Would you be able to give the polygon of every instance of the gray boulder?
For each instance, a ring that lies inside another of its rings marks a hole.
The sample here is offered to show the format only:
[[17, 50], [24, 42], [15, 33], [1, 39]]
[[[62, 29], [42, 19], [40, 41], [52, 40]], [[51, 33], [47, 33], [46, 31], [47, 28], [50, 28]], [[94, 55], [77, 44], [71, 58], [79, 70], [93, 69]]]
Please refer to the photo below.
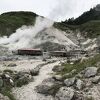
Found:
[[[87, 97], [86, 99], [84, 94], [85, 93], [83, 93], [79, 91], [75, 91], [74, 95], [73, 100], [88, 100]], [[88, 99], [90, 100], [92, 99]]]
[[31, 83], [34, 79], [33, 80], [33, 76], [32, 76], [27, 72], [20, 72], [18, 73], [13, 77], [14, 79], [15, 86], [20, 87], [29, 83], [30, 81]]
[[89, 67], [85, 69], [84, 72], [84, 76], [87, 78], [95, 76], [97, 73], [98, 68], [94, 67]]
[[16, 78], [20, 78], [25, 75], [28, 74], [30, 75], [30, 72], [25, 71], [22, 71], [15, 73], [15, 76]]
[[29, 79], [28, 78], [23, 76], [24, 77], [18, 78], [20, 79], [15, 80], [15, 85], [18, 87], [20, 87], [29, 83]]
[[68, 87], [74, 85], [76, 79], [74, 78], [76, 77], [72, 78], [71, 78], [64, 80], [64, 84]]
[[77, 79], [76, 84], [76, 89], [81, 90], [84, 86], [83, 80], [82, 82], [80, 79]]
[[55, 97], [55, 100], [72, 100], [72, 99], [74, 95], [74, 90], [68, 87], [69, 88], [65, 87], [61, 87], [57, 93]]
[[90, 95], [91, 97], [92, 98], [88, 100], [100, 100], [100, 85], [96, 85], [96, 86], [91, 87], [87, 93], [88, 98]]
[[7, 66], [10, 67], [15, 67], [18, 66], [14, 63], [11, 63]]
[[35, 91], [42, 94], [51, 95], [55, 95], [55, 94], [59, 89], [61, 87], [61, 83], [59, 82], [55, 82], [55, 80], [50, 78], [51, 79], [47, 79], [43, 81], [40, 85], [36, 86], [35, 90], [37, 90]]
[[95, 76], [92, 80], [91, 79], [92, 83], [98, 84], [100, 81], [100, 76]]
[[40, 67], [39, 66], [30, 71], [30, 74], [33, 76], [35, 76], [39, 74]]
[[54, 66], [54, 68], [52, 70], [55, 72], [60, 72], [64, 70], [64, 66], [56, 65], [58, 66]]
[[51, 77], [57, 81], [63, 81], [63, 77], [60, 75], [53, 75], [55, 76]]

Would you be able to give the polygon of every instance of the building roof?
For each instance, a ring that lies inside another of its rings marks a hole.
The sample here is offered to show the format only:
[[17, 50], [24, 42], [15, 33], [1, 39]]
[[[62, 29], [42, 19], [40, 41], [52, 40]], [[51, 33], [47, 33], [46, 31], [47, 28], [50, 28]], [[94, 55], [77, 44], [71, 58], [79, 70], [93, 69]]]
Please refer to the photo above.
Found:
[[67, 51], [51, 51], [52, 54], [52, 52], [57, 53], [65, 53]]
[[22, 50], [31, 51], [41, 51], [41, 49], [31, 49], [27, 48], [29, 49], [19, 49], [17, 50], [24, 51]]

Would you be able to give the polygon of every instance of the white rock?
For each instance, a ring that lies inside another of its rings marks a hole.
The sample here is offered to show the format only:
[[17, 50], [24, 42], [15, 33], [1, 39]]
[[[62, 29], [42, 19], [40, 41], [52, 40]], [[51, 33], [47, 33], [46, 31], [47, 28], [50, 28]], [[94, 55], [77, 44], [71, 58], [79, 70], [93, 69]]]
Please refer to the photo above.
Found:
[[92, 79], [92, 83], [98, 84], [96, 83], [100, 82], [100, 76], [96, 76]]
[[14, 85], [14, 83], [12, 79], [9, 80], [11, 85]]
[[34, 69], [30, 71], [30, 74], [33, 76], [35, 76], [39, 74], [40, 67], [38, 67], [34, 68]]
[[45, 79], [41, 84], [35, 87], [36, 92], [43, 94], [50, 95], [54, 95], [55, 91], [56, 90], [57, 90], [61, 87], [60, 83], [57, 83], [54, 79], [48, 78], [50, 79]]
[[82, 89], [84, 84], [83, 85], [83, 80], [82, 82], [79, 78], [76, 83], [76, 87], [79, 91], [80, 90]]
[[10, 79], [10, 76], [7, 74], [5, 74], [5, 77], [8, 79]]
[[93, 99], [94, 100], [100, 100], [100, 85], [96, 86], [95, 86], [89, 89], [88, 95], [92, 94], [91, 95], [91, 96]]
[[73, 85], [75, 81], [75, 78], [68, 78], [70, 79], [66, 79], [64, 82], [64, 84], [68, 87]]
[[58, 81], [62, 81], [63, 79], [64, 78], [60, 75], [54, 75], [53, 78]]
[[60, 88], [60, 89], [57, 93], [55, 97], [55, 100], [72, 100], [72, 99], [74, 95], [74, 90], [68, 87], [69, 88], [65, 87], [64, 87]]
[[84, 76], [88, 78], [96, 75], [97, 74], [97, 70], [99, 70], [95, 67], [89, 67], [85, 69], [85, 73]]

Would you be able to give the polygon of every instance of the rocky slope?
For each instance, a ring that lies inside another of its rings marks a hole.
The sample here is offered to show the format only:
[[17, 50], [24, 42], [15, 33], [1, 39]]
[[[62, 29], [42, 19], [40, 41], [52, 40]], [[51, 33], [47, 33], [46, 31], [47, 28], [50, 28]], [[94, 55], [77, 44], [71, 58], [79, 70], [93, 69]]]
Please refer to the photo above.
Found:
[[52, 21], [45, 18], [40, 17], [36, 17], [36, 22], [34, 26], [22, 26], [21, 28], [17, 29], [15, 33], [11, 34], [9, 37], [5, 36], [0, 38], [0, 43], [1, 47], [8, 48], [10, 50], [15, 50], [23, 48], [39, 48], [45, 51], [58, 51], [65, 50], [69, 51], [70, 50], [77, 49], [92, 50], [99, 46], [99, 39], [100, 41], [99, 37], [97, 38], [92, 39], [88, 38], [86, 38], [83, 36], [82, 36], [81, 32], [77, 30], [75, 31], [69, 29], [69, 28], [65, 31], [63, 31], [54, 27], [53, 25], [54, 21], [53, 23]]
[[78, 47], [77, 43], [78, 45], [77, 35], [74, 35], [74, 32], [70, 30], [69, 31], [68, 29], [69, 33], [62, 31], [53, 27], [53, 25], [54, 21], [53, 23], [51, 20], [45, 18], [39, 17], [37, 17], [36, 20], [36, 22], [34, 26], [22, 26], [21, 28], [17, 29], [15, 33], [11, 34], [8, 38], [7, 36], [3, 37], [0, 38], [0, 44], [5, 47], [7, 47], [12, 50], [12, 49], [14, 50], [22, 48], [40, 48], [44, 50], [44, 51], [57, 50], [55, 51], [60, 50], [64, 50], [62, 49], [70, 50], [74, 48], [78, 48]]
[[[63, 64], [56, 66], [53, 69], [54, 73], [51, 78], [50, 78], [47, 79], [41, 82], [43, 83], [37, 86], [36, 87], [36, 91], [39, 93], [46, 95], [51, 95], [53, 96], [53, 100], [99, 100], [100, 98], [100, 80], [100, 71], [99, 73], [100, 67], [100, 59], [97, 58], [100, 57], [100, 55], [96, 55], [99, 57], [90, 59], [90, 61], [84, 60], [84, 62], [75, 62], [73, 65], [66, 62], [66, 64], [63, 63]], [[95, 61], [92, 59], [99, 59]], [[94, 63], [92, 62], [94, 61]]]
[[[96, 9], [99, 9], [99, 5], [91, 11], [91, 10], [79, 17], [80, 18], [75, 19], [75, 22], [77, 22], [82, 19], [89, 19], [85, 21], [80, 25], [72, 25], [67, 22], [67, 21], [60, 23], [55, 23], [52, 21], [48, 19], [42, 17], [38, 17], [36, 14], [29, 12], [11, 12], [2, 14], [0, 18], [1, 22], [3, 22], [3, 24], [5, 24], [0, 26], [1, 30], [0, 31], [3, 31], [3, 29], [5, 30], [5, 32], [1, 32], [1, 35], [6, 36], [0, 38], [0, 44], [12, 50], [12, 49], [14, 50], [20, 48], [40, 48], [44, 50], [44, 51], [48, 51], [57, 50], [55, 51], [62, 50], [72, 50], [77, 48], [80, 49], [80, 48], [84, 47], [86, 51], [87, 50], [93, 49], [97, 47], [98, 47], [99, 43], [99, 21], [99, 13], [100, 11]], [[89, 16], [91, 15], [91, 12], [93, 12], [93, 16]], [[8, 29], [7, 30], [3, 28], [2, 27], [3, 26]], [[9, 37], [8, 36], [7, 38], [8, 34], [12, 34]], [[10, 32], [6, 31], [8, 30], [12, 30]], [[91, 41], [88, 40], [92, 37]], [[12, 24], [9, 26], [8, 28], [8, 24]], [[28, 25], [29, 26], [26, 26], [24, 25]], [[13, 24], [14, 26], [14, 27], [12, 26]], [[96, 17], [97, 19], [94, 18]], [[7, 18], [8, 16], [8, 20]], [[5, 26], [6, 24], [7, 26]], [[74, 27], [74, 31], [73, 29]], [[98, 35], [98, 39], [97, 37]], [[80, 46], [81, 43], [81, 47]], [[35, 26], [32, 26], [33, 25]], [[22, 28], [19, 28], [20, 27]], [[5, 34], [2, 34], [3, 33]], [[88, 42], [85, 42], [86, 41]]]

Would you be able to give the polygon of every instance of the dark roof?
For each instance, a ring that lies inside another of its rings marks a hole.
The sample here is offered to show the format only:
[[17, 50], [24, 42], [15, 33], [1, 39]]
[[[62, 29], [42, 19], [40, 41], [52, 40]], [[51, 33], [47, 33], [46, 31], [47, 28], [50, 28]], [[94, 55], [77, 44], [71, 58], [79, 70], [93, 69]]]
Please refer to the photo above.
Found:
[[17, 49], [20, 51], [24, 51], [22, 50], [27, 51], [41, 51], [41, 49]]

